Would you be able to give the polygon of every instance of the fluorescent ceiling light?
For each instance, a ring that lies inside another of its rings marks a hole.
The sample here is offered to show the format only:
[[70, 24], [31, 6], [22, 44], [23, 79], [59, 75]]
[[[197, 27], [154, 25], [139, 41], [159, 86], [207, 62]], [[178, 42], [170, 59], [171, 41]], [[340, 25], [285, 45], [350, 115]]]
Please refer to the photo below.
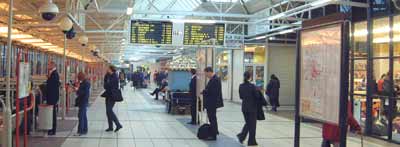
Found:
[[286, 13], [282, 12], [284, 13], [281, 13], [274, 15], [268, 17], [268, 21], [269, 19], [270, 21], [273, 20], [286, 16]]
[[209, 24], [213, 24], [217, 22], [214, 20], [203, 20], [187, 19], [172, 19], [171, 21], [175, 23], [198, 23]]
[[34, 37], [32, 35], [24, 34], [14, 34], [16, 35], [12, 35], [12, 39], [29, 39]]
[[285, 34], [294, 32], [294, 29], [290, 29], [288, 30], [284, 30], [278, 33], [281, 34]]
[[51, 46], [54, 44], [48, 43], [32, 43], [32, 45], [37, 46]]
[[132, 7], [128, 7], [127, 10], [126, 14], [128, 15], [132, 15], [133, 13], [133, 8]]
[[58, 48], [58, 46], [53, 45], [51, 46], [39, 46], [42, 48], [49, 49], [54, 48]]
[[326, 4], [328, 4], [337, 0], [318, 0], [310, 4], [312, 7], [320, 6]]
[[18, 41], [21, 41], [19, 42], [26, 43], [34, 43], [45, 42], [41, 39], [22, 39]]
[[256, 39], [254, 40], [264, 39], [267, 37], [265, 36], [259, 36], [253, 39]]

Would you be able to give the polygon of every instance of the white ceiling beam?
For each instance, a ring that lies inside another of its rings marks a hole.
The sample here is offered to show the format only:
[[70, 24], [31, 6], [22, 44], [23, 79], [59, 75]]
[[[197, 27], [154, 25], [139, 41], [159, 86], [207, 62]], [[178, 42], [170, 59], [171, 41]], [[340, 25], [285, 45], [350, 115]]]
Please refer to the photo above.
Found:
[[225, 10], [225, 13], [227, 13], [238, 4], [240, 4], [240, 1], [238, 1], [236, 2], [231, 4], [230, 7]]
[[99, 4], [98, 4], [97, 0], [94, 0], [95, 7], [97, 12], [100, 12]]
[[105, 29], [92, 17], [90, 15], [86, 14], [85, 17], [86, 15], [89, 19], [90, 20], [100, 29], [103, 30]]
[[[236, 13], [217, 13], [209, 12], [183, 11], [162, 11], [158, 12], [150, 11], [134, 11], [133, 14], [138, 14], [157, 15], [168, 15], [187, 16], [194, 16], [213, 17], [220, 17], [243, 18], [251, 18], [256, 17], [258, 16], [244, 14]], [[114, 13], [121, 14], [125, 14], [126, 12], [126, 10], [118, 9], [119, 10], [115, 9], [104, 9], [100, 12], [102, 13], [106, 13], [110, 14]], [[85, 13], [98, 13], [95, 11], [91, 10], [83, 11], [83, 10], [80, 12]]]
[[118, 18], [118, 19], [113, 22], [114, 23], [110, 25], [106, 30], [111, 30], [115, 25], [119, 23], [126, 18], [123, 18], [127, 15], [124, 14], [122, 15]]
[[124, 33], [127, 31], [123, 30], [86, 30], [85, 33]]

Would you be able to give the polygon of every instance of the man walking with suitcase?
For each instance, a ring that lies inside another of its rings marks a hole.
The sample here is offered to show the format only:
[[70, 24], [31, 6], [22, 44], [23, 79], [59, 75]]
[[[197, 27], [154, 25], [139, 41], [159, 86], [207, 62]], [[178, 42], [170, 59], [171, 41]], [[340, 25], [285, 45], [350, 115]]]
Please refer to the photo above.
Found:
[[205, 75], [209, 80], [205, 88], [202, 93], [204, 97], [204, 107], [207, 111], [207, 115], [210, 123], [210, 135], [205, 139], [208, 140], [216, 140], [216, 137], [218, 133], [218, 127], [216, 113], [217, 108], [219, 108], [223, 107], [222, 91], [221, 86], [221, 81], [219, 77], [214, 73], [212, 67], [208, 67], [204, 69]]

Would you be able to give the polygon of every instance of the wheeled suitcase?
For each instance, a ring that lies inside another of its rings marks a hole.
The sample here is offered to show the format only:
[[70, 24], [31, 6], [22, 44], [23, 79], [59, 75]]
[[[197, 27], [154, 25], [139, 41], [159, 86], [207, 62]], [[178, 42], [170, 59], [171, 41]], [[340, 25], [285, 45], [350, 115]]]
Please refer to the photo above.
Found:
[[199, 139], [206, 139], [211, 136], [210, 125], [206, 123], [207, 124], [204, 124], [198, 129], [197, 136]]

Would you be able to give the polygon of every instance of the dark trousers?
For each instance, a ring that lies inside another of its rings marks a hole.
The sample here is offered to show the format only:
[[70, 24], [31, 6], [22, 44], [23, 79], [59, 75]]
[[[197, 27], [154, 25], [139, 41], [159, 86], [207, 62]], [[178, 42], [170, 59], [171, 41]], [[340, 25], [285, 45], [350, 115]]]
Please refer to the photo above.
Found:
[[197, 119], [198, 121], [197, 116], [197, 108], [196, 101], [197, 103], [196, 98], [191, 99], [193, 100], [192, 104], [191, 105], [191, 122], [193, 123], [197, 123]]
[[255, 135], [256, 137], [256, 128], [257, 116], [257, 112], [243, 112], [244, 117], [245, 121], [245, 126], [244, 124], [242, 131], [238, 135], [243, 141], [246, 137], [248, 133], [249, 135], [248, 144], [255, 144], [256, 142]]
[[157, 93], [161, 92], [161, 89], [160, 88], [156, 88], [152, 93], [152, 95], [156, 95], [156, 98], [154, 99], [158, 99], [159, 94]]
[[213, 109], [207, 109], [207, 114], [210, 124], [210, 131], [211, 131], [210, 133], [212, 134], [211, 137], [216, 137], [216, 136], [218, 132], [218, 127], [216, 113], [216, 108], [211, 108]]
[[78, 116], [79, 120], [78, 125], [78, 133], [81, 134], [86, 134], [88, 131], [88, 127], [87, 112], [87, 107], [79, 107]]
[[51, 128], [50, 132], [55, 133], [56, 132], [57, 124], [57, 113], [58, 105], [56, 104], [54, 105], [53, 106], [53, 119], [52, 130]]
[[321, 147], [331, 147], [331, 141], [324, 139], [323, 139]]
[[116, 115], [113, 111], [113, 106], [114, 108], [115, 102], [111, 100], [110, 101], [107, 97], [106, 102], [106, 111], [109, 129], [113, 129], [113, 123], [115, 123], [117, 127], [122, 127], [122, 126], [119, 121]]

